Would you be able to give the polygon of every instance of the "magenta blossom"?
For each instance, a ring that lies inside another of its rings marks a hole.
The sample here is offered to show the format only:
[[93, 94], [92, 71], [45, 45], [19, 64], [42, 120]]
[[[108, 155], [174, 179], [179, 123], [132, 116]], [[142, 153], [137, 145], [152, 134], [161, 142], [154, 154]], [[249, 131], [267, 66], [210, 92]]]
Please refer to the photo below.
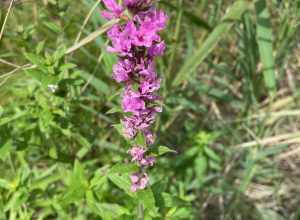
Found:
[[106, 11], [102, 11], [101, 15], [106, 19], [109, 20], [120, 17], [124, 10], [121, 6], [117, 4], [115, 0], [103, 0], [103, 2], [105, 6], [108, 10]]
[[132, 148], [127, 152], [131, 155], [132, 159], [132, 160], [130, 161], [135, 162], [140, 166], [153, 166], [156, 160], [155, 157], [151, 156], [147, 156], [145, 155], [146, 151], [143, 147], [137, 146], [136, 146]]
[[149, 7], [153, 0], [124, 0], [124, 5], [131, 10], [136, 10], [134, 11], [140, 10], [144, 8]]
[[130, 80], [130, 74], [132, 73], [134, 66], [132, 62], [128, 59], [123, 59], [125, 60], [120, 60], [118, 63], [113, 66], [113, 79], [120, 83], [120, 82], [124, 82]]
[[133, 22], [129, 22], [123, 27], [119, 25], [114, 25], [108, 32], [108, 36], [111, 40], [112, 44], [112, 46], [108, 46], [108, 51], [110, 52], [119, 54], [121, 56], [126, 56], [131, 57], [133, 56], [132, 51], [132, 43], [133, 41], [132, 36], [134, 36], [135, 32], [135, 26]]
[[163, 55], [166, 48], [165, 43], [162, 41], [156, 44], [154, 44], [149, 48], [148, 52], [148, 56], [152, 57], [159, 56]]
[[152, 156], [148, 156], [150, 157], [143, 158], [140, 162], [140, 165], [145, 166], [153, 166], [156, 160], [156, 158]]
[[168, 18], [166, 14], [162, 11], [158, 10], [154, 7], [153, 0], [123, 0], [121, 5], [117, 4], [116, 0], [102, 0], [107, 9], [101, 13], [108, 20], [119, 18], [124, 20], [118, 24], [113, 25], [108, 32], [107, 35], [111, 42], [110, 46], [107, 47], [108, 51], [117, 55], [119, 59], [118, 63], [113, 66], [113, 79], [125, 87], [121, 97], [122, 110], [127, 114], [121, 120], [124, 136], [129, 139], [134, 140], [138, 134], [144, 135], [145, 146], [134, 146], [128, 152], [132, 158], [131, 161], [136, 163], [140, 167], [140, 171], [131, 175], [130, 177], [132, 185], [130, 189], [134, 192], [145, 188], [149, 181], [149, 177], [145, 172], [146, 168], [154, 165], [156, 158], [148, 154], [147, 146], [155, 143], [155, 136], [152, 131], [152, 127], [158, 114], [163, 110], [160, 105], [161, 99], [158, 93], [161, 81], [155, 69], [155, 57], [164, 55], [166, 47], [165, 42], [162, 40], [159, 32], [165, 28]]
[[127, 87], [124, 92], [122, 98], [122, 107], [125, 113], [126, 112], [130, 112], [138, 114], [141, 111], [146, 109], [146, 104], [142, 97], [140, 93], [138, 92], [133, 91], [132, 88], [128, 87]]
[[141, 174], [139, 173], [135, 173], [130, 176], [130, 177], [132, 185], [131, 187], [131, 191], [134, 192], [135, 192], [140, 189], [144, 189], [147, 185], [149, 181], [149, 178], [147, 174], [145, 173]]
[[140, 147], [133, 147], [133, 148], [128, 151], [128, 152], [131, 156], [132, 157], [132, 161], [136, 161], [136, 162], [140, 161], [144, 158], [144, 154], [146, 150], [144, 148]]

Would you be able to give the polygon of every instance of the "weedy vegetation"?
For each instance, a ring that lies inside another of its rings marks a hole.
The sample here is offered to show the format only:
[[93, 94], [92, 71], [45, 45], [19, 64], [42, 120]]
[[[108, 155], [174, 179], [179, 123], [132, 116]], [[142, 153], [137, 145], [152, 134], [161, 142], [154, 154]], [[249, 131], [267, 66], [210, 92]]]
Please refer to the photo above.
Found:
[[300, 219], [300, 181], [299, 168], [300, 164], [299, 95], [300, 45], [299, 40], [300, 0], [210, 0], [160, 0], [155, 3], [157, 7], [165, 10], [170, 18], [166, 30], [161, 33], [167, 45], [166, 54], [158, 59], [156, 64], [157, 72], [162, 79], [160, 93], [163, 98], [163, 111], [154, 125], [157, 136], [155, 147], [158, 157], [156, 165], [149, 171], [150, 183], [147, 189], [131, 192], [129, 175], [137, 169], [128, 156], [129, 143], [120, 135], [120, 107], [121, 86], [112, 80], [112, 68], [117, 60], [116, 55], [107, 52], [106, 48], [109, 43], [105, 33], [112, 24], [103, 19], [100, 14], [104, 4], [95, 0], [1, 0], [0, 6], [0, 220], [67, 219], [73, 220], [114, 219], [219, 220], [296, 220]]

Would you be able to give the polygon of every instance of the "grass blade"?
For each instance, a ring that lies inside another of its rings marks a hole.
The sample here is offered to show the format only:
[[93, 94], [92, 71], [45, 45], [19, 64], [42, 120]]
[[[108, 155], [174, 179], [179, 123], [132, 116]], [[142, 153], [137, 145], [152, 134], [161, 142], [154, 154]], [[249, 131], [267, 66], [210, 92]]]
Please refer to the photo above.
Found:
[[265, 86], [268, 88], [269, 92], [274, 92], [276, 89], [276, 81], [274, 67], [273, 51], [272, 44], [273, 40], [272, 31], [269, 13], [267, 7], [266, 1], [264, 0], [259, 0], [255, 3], [255, 7], [257, 19], [257, 34], [256, 32], [257, 41], [259, 49], [260, 57], [262, 63], [263, 69], [264, 78]]
[[182, 81], [192, 76], [190, 74], [194, 73], [197, 68], [202, 62], [210, 53], [221, 39], [230, 29], [236, 20], [240, 19], [242, 15], [248, 7], [248, 3], [244, 1], [239, 1], [234, 3], [222, 20], [220, 24], [216, 26], [212, 32], [208, 37], [200, 48], [196, 49], [194, 53], [190, 58], [183, 66], [179, 71], [175, 79], [172, 84], [175, 86], [179, 85]]
[[67, 50], [66, 54], [69, 54], [83, 46], [89, 43], [94, 40], [100, 35], [104, 33], [112, 27], [113, 25], [118, 23], [119, 21], [119, 19], [115, 19], [108, 22], [101, 27], [97, 30], [93, 32], [83, 39], [71, 47]]
[[174, 10], [176, 10], [178, 14], [181, 11], [183, 11], [183, 15], [188, 19], [194, 24], [198, 26], [199, 27], [203, 28], [210, 31], [212, 29], [208, 23], [204, 20], [201, 18], [200, 18], [184, 8], [185, 7], [180, 7], [180, 8], [175, 6], [171, 3], [168, 1], [162, 1], [161, 3], [165, 5], [171, 9]]

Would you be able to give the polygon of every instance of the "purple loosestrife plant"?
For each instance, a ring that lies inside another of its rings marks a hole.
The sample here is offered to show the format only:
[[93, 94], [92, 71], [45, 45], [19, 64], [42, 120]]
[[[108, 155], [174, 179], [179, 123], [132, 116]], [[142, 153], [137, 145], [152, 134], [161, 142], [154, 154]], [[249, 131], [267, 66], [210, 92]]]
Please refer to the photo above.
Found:
[[[158, 10], [154, 7], [153, 0], [123, 0], [123, 5], [117, 4], [116, 0], [102, 0], [107, 10], [102, 12], [103, 17], [108, 20], [119, 18], [124, 18], [119, 24], [115, 24], [107, 33], [108, 37], [111, 41], [111, 46], [108, 47], [108, 51], [117, 54], [119, 58], [118, 63], [113, 66], [113, 79], [124, 86], [124, 90], [122, 96], [122, 110], [129, 115], [125, 116], [121, 121], [123, 126], [123, 132], [125, 137], [129, 139], [135, 139], [138, 134], [142, 134], [146, 141], [145, 145], [150, 145], [154, 143], [155, 139], [151, 127], [155, 120], [156, 116], [162, 109], [159, 104], [160, 97], [156, 94], [160, 87], [160, 79], [155, 71], [154, 57], [163, 55], [166, 47], [159, 34], [166, 26], [167, 16], [163, 11]], [[130, 177], [132, 185], [130, 189], [134, 192], [145, 188], [149, 181], [149, 177], [145, 171], [147, 167], [155, 165], [155, 157], [147, 155], [147, 146], [133, 146], [128, 152], [132, 159], [131, 161], [137, 164], [140, 168], [140, 172], [132, 174]]]

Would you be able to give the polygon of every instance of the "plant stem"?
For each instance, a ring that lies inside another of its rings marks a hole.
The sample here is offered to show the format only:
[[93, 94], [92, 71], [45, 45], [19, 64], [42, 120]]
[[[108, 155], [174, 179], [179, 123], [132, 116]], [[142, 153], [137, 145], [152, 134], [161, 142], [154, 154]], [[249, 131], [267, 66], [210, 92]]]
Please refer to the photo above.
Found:
[[138, 220], [144, 220], [144, 208], [142, 203], [139, 203], [137, 208], [138, 210], [137, 209], [138, 213]]

